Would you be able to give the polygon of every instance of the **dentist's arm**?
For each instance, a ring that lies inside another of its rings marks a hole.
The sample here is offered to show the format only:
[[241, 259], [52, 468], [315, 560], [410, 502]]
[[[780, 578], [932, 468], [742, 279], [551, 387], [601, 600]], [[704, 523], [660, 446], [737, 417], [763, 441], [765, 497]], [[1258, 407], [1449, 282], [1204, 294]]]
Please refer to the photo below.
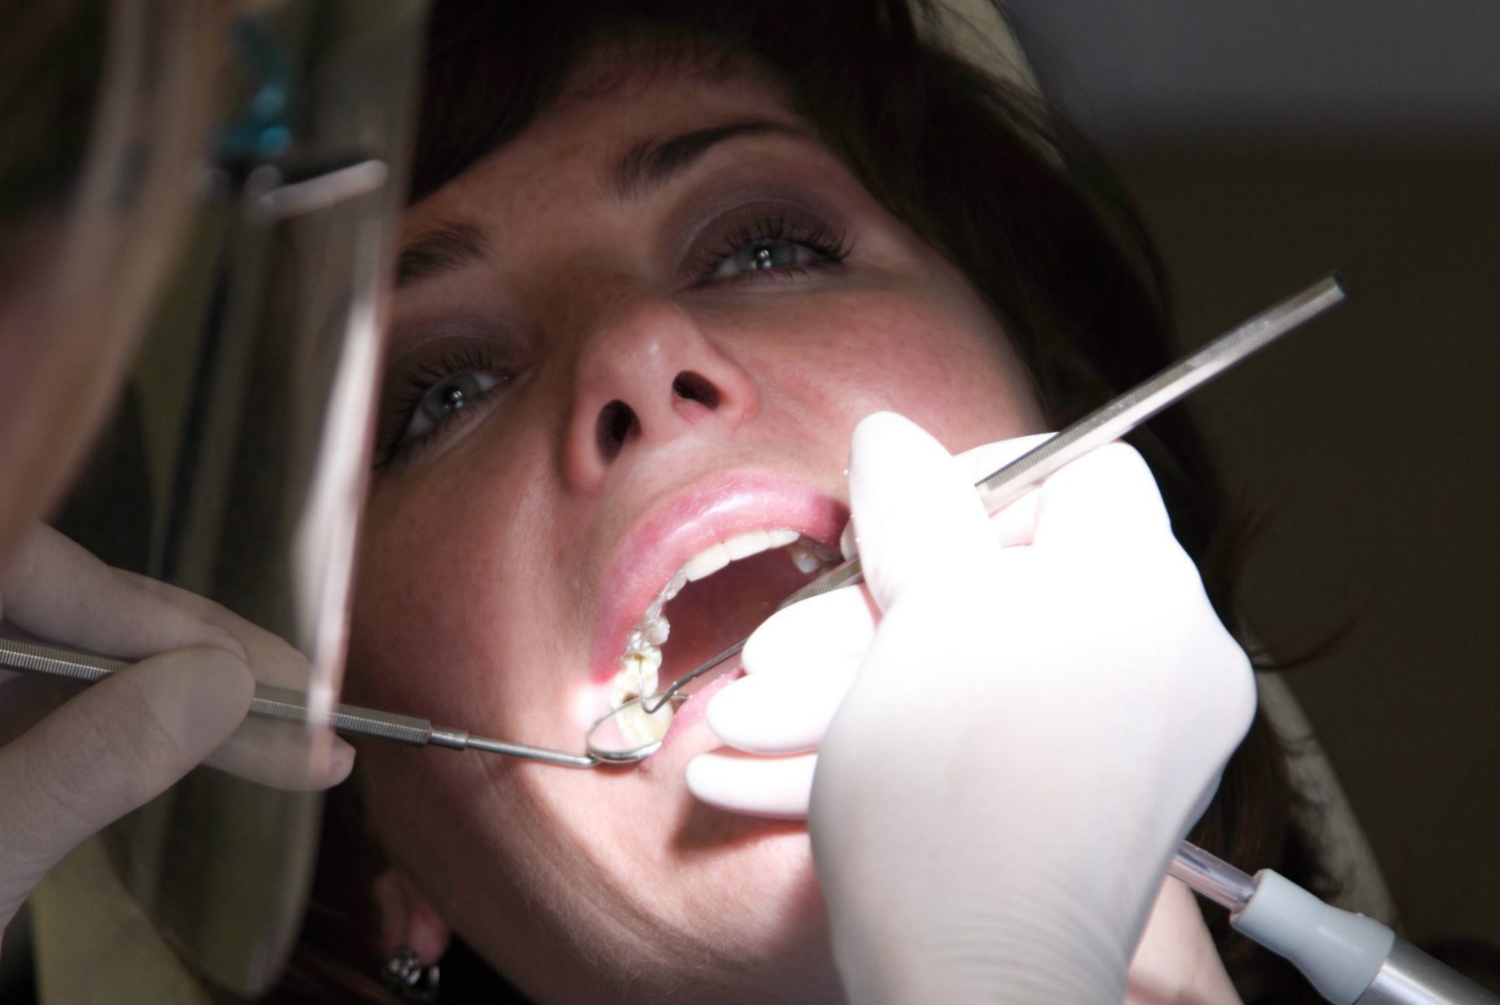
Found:
[[[859, 1002], [1122, 1002], [1127, 970], [1158, 892], [1169, 856], [1211, 798], [1223, 765], [1249, 725], [1255, 698], [1248, 660], [1213, 614], [1193, 564], [1174, 541], [1155, 483], [1137, 453], [1113, 444], [1066, 468], [991, 523], [971, 487], [975, 476], [922, 431], [895, 415], [877, 415], [856, 430], [850, 469], [852, 508], [868, 589], [839, 591], [780, 612], [757, 633], [745, 651], [751, 675], [716, 697], [708, 718], [726, 742], [754, 756], [707, 756], [689, 769], [694, 792], [727, 808], [793, 814], [811, 776], [810, 827], [818, 875], [829, 905], [836, 957], [852, 999]], [[768, 710], [797, 708], [800, 715], [773, 723]]]

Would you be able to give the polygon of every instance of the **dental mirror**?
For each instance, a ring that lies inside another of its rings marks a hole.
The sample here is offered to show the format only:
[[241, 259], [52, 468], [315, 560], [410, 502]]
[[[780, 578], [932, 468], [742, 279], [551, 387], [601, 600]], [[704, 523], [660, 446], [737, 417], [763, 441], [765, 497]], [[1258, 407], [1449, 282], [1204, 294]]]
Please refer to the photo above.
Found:
[[677, 706], [693, 696], [676, 692], [654, 712], [647, 712], [642, 706], [643, 699], [638, 697], [625, 702], [599, 718], [590, 728], [586, 736], [586, 750], [601, 762], [624, 764], [639, 762], [657, 751], [671, 722]]

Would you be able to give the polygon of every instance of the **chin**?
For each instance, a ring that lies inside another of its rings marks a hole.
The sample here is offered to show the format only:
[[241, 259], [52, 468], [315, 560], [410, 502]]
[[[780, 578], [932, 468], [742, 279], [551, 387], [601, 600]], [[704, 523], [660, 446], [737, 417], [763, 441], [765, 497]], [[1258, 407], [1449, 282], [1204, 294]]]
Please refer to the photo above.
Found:
[[[565, 937], [542, 941], [540, 954], [515, 954], [513, 945], [491, 945], [485, 956], [543, 1002], [834, 1002], [842, 1000], [830, 950], [826, 910], [814, 876], [806, 828], [801, 823], [741, 817], [699, 804], [683, 808], [664, 854], [614, 856], [606, 875], [575, 885], [566, 905], [550, 921]], [[533, 918], [544, 929], [550, 922]]]

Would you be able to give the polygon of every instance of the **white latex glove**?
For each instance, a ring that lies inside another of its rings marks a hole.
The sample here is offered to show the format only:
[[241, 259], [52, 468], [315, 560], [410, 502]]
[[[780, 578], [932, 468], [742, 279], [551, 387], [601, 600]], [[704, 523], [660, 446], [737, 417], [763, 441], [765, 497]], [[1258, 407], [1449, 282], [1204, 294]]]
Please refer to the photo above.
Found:
[[142, 662], [61, 702], [58, 683], [0, 669], [0, 932], [44, 874], [80, 841], [161, 793], [199, 763], [205, 761], [256, 781], [288, 788], [321, 788], [340, 782], [352, 769], [353, 747], [329, 734], [314, 739], [311, 747], [296, 741], [307, 736], [281, 724], [244, 720], [256, 681], [305, 685], [306, 663], [290, 645], [206, 600], [162, 583], [111, 568], [50, 528], [37, 527], [0, 580], [0, 616], [6, 625], [41, 639]]
[[1248, 728], [1256, 699], [1248, 660], [1214, 615], [1194, 565], [1177, 544], [1150, 472], [1131, 447], [1113, 444], [1077, 461], [989, 522], [971, 484], [1032, 444], [995, 444], [958, 461], [900, 416], [880, 413], [855, 431], [850, 468], [851, 504], [867, 586], [808, 600], [772, 617], [744, 649], [748, 676], [717, 695], [707, 712], [711, 727], [742, 754], [703, 755], [689, 766], [689, 785], [705, 801], [746, 812], [792, 817], [807, 809], [817, 871], [829, 907], [837, 961], [853, 1001], [1004, 1001], [1121, 1002], [1128, 962], [1159, 889], [1166, 863], [1213, 793], [1223, 765]]

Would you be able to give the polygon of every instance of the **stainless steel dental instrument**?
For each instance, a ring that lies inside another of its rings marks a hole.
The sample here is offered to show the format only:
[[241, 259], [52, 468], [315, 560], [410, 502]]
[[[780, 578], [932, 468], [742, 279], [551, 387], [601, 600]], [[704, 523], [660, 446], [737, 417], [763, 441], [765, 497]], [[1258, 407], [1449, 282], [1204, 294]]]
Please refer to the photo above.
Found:
[[1330, 906], [1271, 870], [1261, 870], [1252, 877], [1189, 842], [1183, 842], [1168, 870], [1169, 874], [1230, 911], [1230, 925], [1242, 934], [1292, 963], [1328, 1002], [1341, 1005], [1497, 1005], [1499, 998], [1396, 936], [1391, 929], [1373, 919]]
[[[975, 483], [989, 513], [998, 511], [1057, 470], [1100, 446], [1116, 440], [1151, 417], [1239, 363], [1284, 334], [1344, 300], [1347, 295], [1340, 276], [1334, 274], [1256, 316], [1068, 427], [1045, 443]], [[679, 697], [681, 688], [740, 652], [746, 640], [740, 640], [678, 679], [657, 696], [632, 699], [598, 720], [588, 733], [588, 749], [596, 758], [628, 763], [649, 756], [660, 744], [654, 743], [614, 750], [602, 740], [615, 716], [638, 707], [647, 714], [655, 714], [665, 702]], [[847, 560], [786, 598], [777, 610], [863, 580], [858, 556]]]
[[[325, 724], [342, 735], [376, 738], [418, 747], [431, 745], [456, 750], [476, 750], [570, 767], [595, 767], [597, 758], [470, 735], [467, 731], [434, 725], [426, 719], [349, 705], [335, 705], [329, 709], [326, 718], [312, 713], [307, 704], [307, 694], [264, 684], [257, 686], [249, 714], [296, 724]], [[33, 642], [0, 640], [0, 668], [93, 684], [127, 668], [131, 663]]]
[[[1121, 436], [1297, 326], [1341, 302], [1346, 295], [1339, 276], [1333, 275], [1262, 313], [1083, 418], [1037, 448], [975, 484], [990, 512], [995, 512], [1068, 463]], [[660, 738], [643, 745], [615, 739], [627, 735], [618, 728], [620, 713], [657, 713], [668, 701], [681, 702], [691, 697], [680, 689], [740, 652], [746, 640], [740, 640], [678, 679], [661, 694], [628, 700], [593, 723], [586, 736], [586, 754], [577, 754], [473, 736], [466, 731], [433, 725], [426, 719], [346, 705], [335, 705], [320, 721], [344, 735], [373, 737], [419, 747], [430, 745], [459, 750], [472, 749], [574, 768], [633, 763], [648, 757], [660, 747]], [[0, 667], [94, 683], [130, 665], [126, 662], [35, 643], [0, 640]], [[314, 721], [303, 693], [261, 685], [250, 714], [296, 723]], [[789, 596], [778, 609], [862, 580], [858, 557], [846, 561]]]

